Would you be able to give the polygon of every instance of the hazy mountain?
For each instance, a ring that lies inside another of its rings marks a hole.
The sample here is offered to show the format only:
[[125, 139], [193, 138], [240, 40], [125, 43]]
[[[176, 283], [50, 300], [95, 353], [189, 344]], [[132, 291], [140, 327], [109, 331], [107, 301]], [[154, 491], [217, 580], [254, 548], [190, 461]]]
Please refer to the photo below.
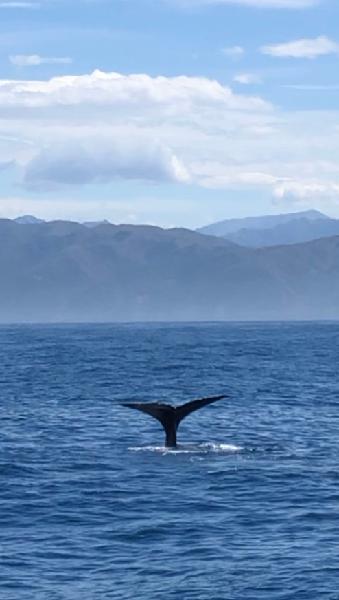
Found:
[[269, 229], [242, 229], [224, 236], [227, 239], [241, 245], [248, 247], [260, 247], [300, 243], [309, 241], [324, 237], [329, 237], [335, 235], [339, 235], [339, 220], [331, 219], [324, 219], [310, 220], [307, 218], [301, 218], [292, 220], [286, 223], [279, 224]]
[[302, 212], [279, 215], [227, 220], [204, 227], [198, 230], [201, 233], [223, 237], [237, 244], [248, 247], [261, 247], [300, 243], [317, 239], [323, 237], [328, 237], [339, 234], [339, 220], [332, 219], [323, 214], [318, 211], [311, 210]]
[[269, 215], [257, 217], [250, 217], [234, 219], [228, 219], [199, 228], [197, 231], [201, 233], [223, 237], [241, 230], [266, 229], [270, 229], [274, 227], [288, 223], [295, 220], [306, 219], [310, 221], [317, 220], [326, 220], [330, 218], [317, 210], [310, 210], [294, 213], [289, 213], [277, 215]]
[[256, 250], [240, 247], [221, 238], [207, 236], [184, 229], [163, 230], [158, 227], [104, 224], [91, 228], [76, 223], [59, 221], [22, 226], [14, 221], [0, 220], [0, 321], [92, 321], [125, 320], [178, 320], [339, 318], [339, 236], [306, 244]]
[[35, 224], [44, 223], [45, 221], [36, 217], [32, 215], [24, 215], [17, 218], [13, 220], [17, 223], [25, 225], [28, 224]]
[[[24, 215], [18, 217], [14, 219], [15, 222], [26, 225], [29, 224], [39, 224], [47, 222], [43, 220], [36, 217], [32, 215]], [[97, 221], [90, 221], [81, 223], [87, 227], [95, 227], [102, 224], [109, 224], [109, 220], [103, 219], [105, 220]]]
[[[332, 219], [316, 210], [304, 211], [305, 212], [259, 217], [252, 217], [241, 219], [231, 219], [202, 228], [197, 232], [224, 238], [242, 246], [255, 248], [278, 245], [299, 243], [313, 240], [323, 237], [328, 237], [339, 234], [339, 220]], [[26, 215], [16, 218], [15, 222], [22, 224], [41, 224], [46, 222], [31, 215]], [[87, 228], [94, 228], [104, 224], [110, 224], [108, 220], [96, 221], [82, 222]]]

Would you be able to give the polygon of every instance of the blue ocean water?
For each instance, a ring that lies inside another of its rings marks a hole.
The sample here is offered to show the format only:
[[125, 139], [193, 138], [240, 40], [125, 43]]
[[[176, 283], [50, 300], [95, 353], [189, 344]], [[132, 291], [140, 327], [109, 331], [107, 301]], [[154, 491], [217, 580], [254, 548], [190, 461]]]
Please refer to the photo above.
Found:
[[[339, 388], [339, 324], [231, 324], [20, 326], [0, 328], [1, 435], [0, 439], [0, 600], [156, 600], [337, 600], [339, 596]], [[164, 449], [162, 427], [150, 417], [120, 406], [121, 401], [166, 401], [176, 403], [224, 392], [232, 397], [190, 415], [180, 426], [177, 451]]]

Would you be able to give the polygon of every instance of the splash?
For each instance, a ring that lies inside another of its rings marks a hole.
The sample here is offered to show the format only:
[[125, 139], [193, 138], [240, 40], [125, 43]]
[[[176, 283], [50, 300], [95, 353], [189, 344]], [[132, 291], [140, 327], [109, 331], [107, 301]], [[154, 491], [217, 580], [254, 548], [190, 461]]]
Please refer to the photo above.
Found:
[[153, 452], [163, 454], [212, 454], [224, 454], [240, 452], [245, 448], [231, 444], [215, 443], [203, 443], [199, 444], [181, 444], [174, 448], [170, 448], [163, 446], [154, 446], [152, 445], [140, 447], [129, 447], [128, 450], [135, 452]]

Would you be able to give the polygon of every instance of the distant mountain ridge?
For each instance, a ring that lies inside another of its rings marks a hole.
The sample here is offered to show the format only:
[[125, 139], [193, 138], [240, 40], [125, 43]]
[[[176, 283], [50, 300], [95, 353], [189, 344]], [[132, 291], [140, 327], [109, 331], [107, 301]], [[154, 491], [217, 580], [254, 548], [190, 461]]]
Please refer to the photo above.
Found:
[[24, 215], [16, 218], [14, 220], [16, 223], [24, 225], [31, 224], [40, 224], [45, 222], [44, 220], [34, 217], [36, 216], [30, 215]]
[[[248, 217], [232, 219], [228, 219], [199, 228], [195, 231], [208, 234], [221, 236], [237, 232], [242, 229], [269, 229], [275, 226], [288, 223], [294, 220], [307, 219], [308, 221], [331, 220], [331, 218], [317, 210], [308, 210], [294, 213], [285, 213], [277, 215], [270, 215], [255, 217]], [[32, 215], [28, 214], [12, 219], [19, 224], [37, 224], [46, 223], [46, 220], [38, 218]], [[110, 221], [104, 219], [97, 221], [85, 221], [83, 222], [73, 221], [90, 227], [92, 227], [103, 224], [110, 224]]]
[[58, 221], [23, 225], [14, 221], [2, 219], [0, 223], [0, 322], [133, 321], [228, 320], [339, 319], [339, 236], [326, 238], [304, 244], [257, 249], [241, 247], [227, 240], [179, 228], [165, 230], [158, 227], [102, 224], [91, 227], [72, 222]]
[[[42, 219], [40, 219], [32, 215], [23, 215], [13, 219], [16, 223], [20, 224], [25, 225], [39, 224], [46, 223], [46, 221]], [[103, 219], [105, 220], [95, 221], [87, 221], [82, 223], [84, 226], [89, 227], [95, 227], [102, 224], [109, 224], [109, 220]]]
[[329, 219], [328, 216], [316, 210], [308, 210], [294, 213], [284, 213], [276, 215], [267, 215], [255, 217], [249, 217], [230, 219], [226, 219], [197, 229], [197, 232], [221, 236], [239, 231], [241, 229], [269, 229], [275, 226], [287, 223], [296, 219], [306, 219], [310, 220]]
[[204, 234], [222, 237], [240, 245], [248, 247], [261, 247], [300, 243], [339, 234], [339, 220], [333, 219], [316, 210], [311, 210], [302, 212], [276, 215], [271, 215], [259, 217], [251, 217], [240, 219], [232, 219], [223, 221], [200, 228], [197, 231]]
[[[289, 213], [277, 215], [270, 215], [226, 220], [203, 227], [195, 230], [199, 233], [223, 238], [238, 245], [250, 248], [258, 248], [301, 243], [335, 235], [339, 235], [339, 220], [333, 219], [317, 210], [309, 210], [296, 213]], [[13, 220], [22, 225], [42, 224], [47, 222], [30, 215], [23, 215]], [[107, 219], [99, 221], [87, 221], [80, 224], [89, 228], [95, 228], [103, 224], [110, 225]]]

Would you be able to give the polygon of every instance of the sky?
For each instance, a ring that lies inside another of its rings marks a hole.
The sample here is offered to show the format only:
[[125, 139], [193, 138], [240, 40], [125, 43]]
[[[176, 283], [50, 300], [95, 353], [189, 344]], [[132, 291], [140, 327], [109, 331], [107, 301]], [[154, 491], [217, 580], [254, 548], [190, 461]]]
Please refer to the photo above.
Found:
[[339, 219], [339, 0], [74, 0], [0, 1], [0, 219], [31, 213], [39, 218], [90, 221], [106, 219], [114, 223], [147, 223], [168, 227], [195, 227], [228, 218], [292, 212], [315, 208]]

